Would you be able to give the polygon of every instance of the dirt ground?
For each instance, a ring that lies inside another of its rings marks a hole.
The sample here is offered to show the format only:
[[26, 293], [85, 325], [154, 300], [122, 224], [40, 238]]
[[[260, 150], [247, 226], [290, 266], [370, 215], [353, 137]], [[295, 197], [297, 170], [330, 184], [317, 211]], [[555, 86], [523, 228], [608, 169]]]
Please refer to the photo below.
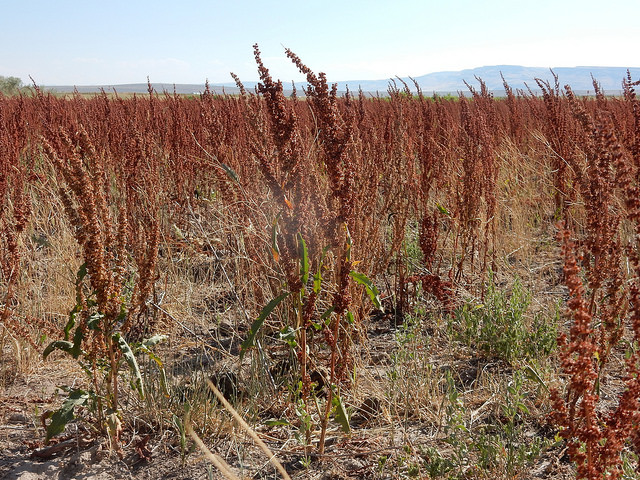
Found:
[[[56, 386], [83, 382], [82, 372], [64, 358], [41, 364], [32, 374], [16, 374], [0, 394], [0, 478], [15, 480], [92, 479], [196, 479], [223, 478], [198, 449], [192, 448], [189, 454], [183, 456], [174, 432], [154, 433], [148, 436], [138, 433], [125, 439], [124, 459], [111, 451], [106, 439], [89, 440], [81, 424], [72, 423], [61, 437], [50, 445], [45, 445], [41, 416], [48, 410], [58, 407], [65, 395]], [[392, 411], [381, 395], [366, 395], [376, 389], [368, 381], [374, 382], [387, 374], [397, 345], [396, 332], [385, 317], [369, 322], [367, 350], [360, 356], [368, 361], [360, 367], [362, 380], [358, 396], [352, 398], [351, 434], [343, 434], [335, 424], [328, 432], [326, 456], [321, 459], [305, 453], [290, 427], [268, 427], [260, 424], [255, 429], [284, 465], [293, 479], [357, 479], [430, 478], [424, 468], [411, 471], [411, 459], [424, 457], [424, 447], [443, 448], [435, 424], [408, 412]], [[226, 426], [233, 431], [217, 439], [211, 448], [226, 460], [242, 478], [280, 478], [265, 456], [241, 430]], [[472, 355], [430, 347], [428, 362], [458, 371], [460, 381], [472, 388], [483, 374], [508, 375], [508, 368], [504, 371]], [[573, 470], [561, 445], [543, 451], [519, 478], [561, 480], [574, 477]], [[552, 439], [555, 433], [540, 416], [526, 426], [526, 436]], [[478, 389], [477, 399], [470, 395], [469, 405], [490, 421], [492, 408], [489, 399]], [[210, 337], [210, 344], [227, 346], [229, 352], [236, 353], [238, 335], [227, 327], [223, 329], [227, 336]], [[460, 478], [487, 478], [485, 474], [470, 463]], [[285, 410], [275, 407], [267, 415], [282, 415]], [[184, 354], [176, 355], [184, 362]]]

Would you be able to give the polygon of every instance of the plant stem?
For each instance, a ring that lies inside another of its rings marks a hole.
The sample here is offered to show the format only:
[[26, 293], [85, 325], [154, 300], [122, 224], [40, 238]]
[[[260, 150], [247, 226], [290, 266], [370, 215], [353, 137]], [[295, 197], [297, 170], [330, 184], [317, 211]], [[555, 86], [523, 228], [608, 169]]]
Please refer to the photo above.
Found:
[[[296, 297], [297, 326], [300, 330], [300, 334], [301, 354], [300, 359], [301, 367], [302, 389], [302, 395], [306, 413], [309, 415], [308, 406], [308, 396], [307, 365], [307, 344], [306, 327], [303, 316], [303, 312], [302, 291]], [[311, 452], [311, 429], [307, 429], [305, 433], [305, 451], [308, 456]]]
[[335, 382], [335, 370], [337, 346], [337, 341], [342, 314], [338, 314], [333, 329], [333, 340], [331, 346], [330, 369], [330, 373], [329, 388], [327, 394], [327, 400], [324, 414], [322, 422], [321, 434], [319, 444], [319, 455], [323, 455], [325, 448], [325, 440], [329, 417], [333, 400], [333, 386]]

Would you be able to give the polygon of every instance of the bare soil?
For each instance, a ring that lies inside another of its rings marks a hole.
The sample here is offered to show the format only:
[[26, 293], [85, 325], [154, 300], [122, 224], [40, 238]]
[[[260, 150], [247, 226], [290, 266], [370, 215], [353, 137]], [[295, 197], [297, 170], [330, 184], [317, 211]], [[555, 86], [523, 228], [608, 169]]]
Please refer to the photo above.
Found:
[[[118, 457], [104, 438], [91, 440], [82, 422], [72, 423], [63, 435], [46, 445], [41, 417], [46, 411], [59, 407], [65, 395], [56, 386], [83, 383], [82, 372], [66, 359], [59, 358], [41, 364], [30, 374], [5, 375], [5, 387], [0, 394], [0, 478], [25, 480], [48, 479], [186, 479], [223, 478], [192, 445], [184, 455], [175, 431], [145, 433], [141, 431], [124, 433], [125, 458]], [[360, 379], [350, 399], [352, 432], [346, 436], [335, 424], [330, 428], [325, 457], [305, 456], [305, 449], [294, 437], [296, 432], [292, 426], [266, 426], [264, 421], [254, 424], [257, 432], [276, 454], [293, 479], [409, 478], [413, 476], [429, 478], [424, 468], [424, 452], [429, 447], [437, 449], [445, 456], [452, 447], [442, 442], [442, 428], [433, 412], [438, 406], [408, 402], [404, 407], [394, 404], [381, 386], [392, 368], [399, 345], [389, 316], [372, 317], [367, 327], [367, 342], [355, 346], [363, 363], [358, 366]], [[499, 401], [491, 396], [488, 379], [510, 376], [511, 370], [509, 366], [480, 357], [463, 348], [453, 351], [437, 340], [437, 325], [425, 324], [422, 332], [436, 339], [423, 353], [429, 364], [456, 372], [460, 388], [466, 392], [465, 407], [478, 413], [476, 423], [486, 424], [496, 420]], [[204, 367], [213, 379], [221, 363], [236, 356], [240, 334], [229, 325], [220, 325], [208, 337], [208, 349], [193, 348], [194, 344], [204, 338], [205, 332], [192, 332], [197, 338], [182, 338], [183, 347], [173, 351], [176, 373], [187, 365]], [[281, 478], [244, 432], [228, 421], [224, 434], [205, 439], [210, 448], [222, 457], [245, 478]], [[543, 451], [519, 478], [560, 480], [573, 477], [574, 473], [561, 444]], [[531, 415], [524, 429], [525, 437], [553, 439], [555, 432], [541, 411]], [[262, 415], [262, 419], [291, 417], [291, 406], [275, 400]], [[472, 456], [461, 478], [486, 478], [486, 473], [473, 466]], [[413, 463], [423, 467], [412, 472], [408, 467]], [[12, 360], [5, 356], [2, 361], [6, 367]], [[220, 355], [201, 352], [224, 352], [224, 358]]]

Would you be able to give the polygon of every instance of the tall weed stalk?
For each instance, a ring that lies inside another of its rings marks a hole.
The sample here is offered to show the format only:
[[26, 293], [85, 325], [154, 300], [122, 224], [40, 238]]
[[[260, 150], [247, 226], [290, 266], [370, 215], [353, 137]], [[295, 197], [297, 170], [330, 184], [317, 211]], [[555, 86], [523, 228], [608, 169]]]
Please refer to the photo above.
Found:
[[[48, 140], [43, 140], [45, 152], [62, 181], [59, 193], [77, 242], [81, 249], [83, 263], [77, 275], [76, 288], [76, 301], [64, 330], [64, 339], [52, 342], [43, 352], [45, 358], [55, 350], [62, 350], [78, 360], [88, 375], [91, 383], [89, 391], [71, 390], [69, 398], [61, 408], [53, 414], [47, 429], [47, 439], [60, 433], [67, 422], [73, 418], [75, 406], [88, 406], [96, 415], [97, 429], [108, 433], [116, 450], [120, 451], [120, 436], [122, 432], [120, 405], [121, 397], [120, 372], [124, 363], [128, 365], [132, 377], [131, 386], [140, 396], [144, 395], [143, 379], [134, 354], [135, 344], [147, 345], [142, 336], [151, 333], [146, 315], [146, 303], [155, 279], [155, 268], [159, 238], [157, 219], [150, 216], [146, 224], [131, 220], [123, 198], [117, 195], [117, 188], [112, 184], [113, 174], [105, 169], [104, 159], [95, 148], [85, 130], [81, 126], [77, 134], [70, 136], [64, 129], [53, 139], [56, 149]], [[131, 198], [136, 194], [122, 182], [123, 194]], [[148, 194], [149, 207], [153, 213], [153, 197]]]

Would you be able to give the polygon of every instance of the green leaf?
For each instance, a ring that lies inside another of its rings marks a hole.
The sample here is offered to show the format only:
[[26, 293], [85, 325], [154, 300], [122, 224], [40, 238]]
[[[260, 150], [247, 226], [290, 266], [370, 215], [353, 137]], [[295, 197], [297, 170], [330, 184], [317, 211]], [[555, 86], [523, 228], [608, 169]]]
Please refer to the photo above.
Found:
[[73, 347], [70, 352], [74, 359], [77, 359], [82, 353], [82, 342], [84, 338], [84, 329], [81, 325], [76, 328], [73, 339]]
[[56, 350], [61, 350], [71, 354], [73, 347], [73, 343], [65, 340], [58, 340], [51, 343], [47, 346], [43, 352], [43, 358], [45, 361], [49, 354]]
[[246, 339], [242, 342], [241, 346], [240, 357], [242, 358], [248, 349], [254, 346], [255, 337], [262, 326], [264, 321], [277, 305], [285, 298], [290, 295], [290, 291], [273, 299], [263, 308], [258, 317], [253, 323]]
[[346, 318], [348, 323], [352, 325], [355, 323], [355, 320], [353, 315], [351, 311], [347, 311]]
[[158, 334], [153, 336], [148, 339], [144, 339], [141, 344], [145, 346], [145, 347], [150, 348], [162, 342], [167, 340], [169, 337], [165, 335]]
[[[151, 350], [145, 345], [144, 342], [134, 349], [136, 353], [140, 352], [145, 354], [152, 360], [156, 363], [159, 369], [160, 379], [160, 384], [163, 394], [168, 398], [170, 395], [165, 369], [163, 367], [164, 365], [161, 359]], [[162, 335], [157, 335], [160, 337], [165, 337]]]
[[322, 280], [320, 268], [318, 271], [314, 276], [313, 288], [313, 292], [317, 295], [320, 293]]
[[168, 338], [166, 335], [157, 335], [144, 340], [140, 343], [136, 343], [130, 344], [132, 351], [136, 354], [142, 353], [147, 355], [151, 359], [161, 368], [163, 367], [163, 363], [160, 358], [155, 355], [151, 348], [160, 342]]
[[334, 394], [332, 401], [334, 408], [334, 416], [336, 421], [341, 425], [343, 432], [350, 433], [349, 417], [346, 409], [342, 401], [340, 396]]
[[74, 419], [74, 411], [75, 407], [85, 405], [89, 398], [89, 393], [79, 389], [71, 391], [69, 397], [58, 410], [53, 413], [50, 424], [47, 427], [46, 439], [47, 441], [64, 430], [67, 423]]
[[[88, 264], [84, 263], [79, 267], [79, 269], [76, 276], [76, 287], [80, 286], [80, 285], [87, 274], [87, 265]], [[82, 302], [77, 302], [80, 303]]]
[[229, 178], [235, 182], [239, 184], [239, 178], [235, 171], [229, 166], [228, 165], [224, 163], [219, 161], [220, 166], [221, 166]]
[[321, 321], [323, 321], [328, 324], [327, 319], [329, 319], [331, 314], [335, 311], [335, 306], [331, 306], [326, 310], [320, 318]]
[[171, 396], [169, 384], [167, 379], [166, 372], [164, 368], [160, 368], [160, 384], [162, 388], [162, 391], [166, 398], [170, 398]]
[[104, 319], [104, 314], [100, 312], [96, 312], [89, 316], [87, 320], [87, 325], [89, 329], [94, 330], [100, 330], [100, 320]]
[[441, 213], [446, 216], [451, 216], [450, 212], [442, 205], [438, 203], [436, 203], [436, 206]]
[[385, 311], [381, 303], [380, 296], [379, 292], [377, 288], [373, 283], [366, 275], [359, 273], [355, 271], [351, 271], [350, 275], [356, 282], [364, 286], [372, 302], [377, 309], [383, 312]]
[[[144, 392], [143, 383], [140, 370], [134, 354], [132, 350], [126, 341], [121, 335], [120, 333], [116, 333], [111, 337], [121, 351], [125, 360], [129, 366], [129, 367], [133, 376], [132, 387], [137, 390], [141, 398], [144, 398]], [[117, 374], [117, 372], [113, 372], [113, 374]]]
[[135, 351], [139, 351], [145, 354], [152, 360], [157, 364], [159, 370], [160, 378], [160, 384], [162, 392], [167, 398], [170, 396], [169, 387], [163, 362], [158, 356], [147, 347], [143, 345], [140, 345], [140, 349]]
[[77, 314], [82, 311], [83, 307], [83, 301], [81, 293], [82, 284], [83, 280], [87, 274], [87, 267], [85, 262], [80, 266], [76, 276], [76, 304], [69, 314], [69, 319], [64, 329], [64, 338], [66, 341], [69, 340], [70, 333], [76, 323], [75, 320]]
[[306, 244], [301, 234], [298, 232], [298, 240], [300, 245], [300, 249], [301, 277], [303, 287], [305, 286], [308, 280], [309, 274], [309, 263], [308, 252]]
[[284, 419], [268, 419], [270, 420], [265, 420], [264, 423], [267, 426], [276, 426], [287, 425], [291, 425], [291, 424], [288, 420]]
[[314, 283], [313, 290], [316, 295], [320, 294], [321, 289], [322, 279], [322, 271], [324, 259], [326, 254], [330, 247], [326, 246], [323, 250], [316, 274], [314, 274]]
[[172, 225], [173, 232], [178, 239], [179, 240], [185, 240], [185, 237], [183, 233], [179, 227], [177, 225], [173, 224]]
[[163, 363], [161, 359], [152, 351], [146, 347], [141, 345], [139, 349], [135, 349], [135, 353], [143, 353], [145, 354], [158, 365], [158, 367], [162, 368], [163, 367]]
[[279, 332], [279, 339], [287, 343], [290, 347], [294, 348], [297, 346], [296, 337], [296, 330], [291, 327], [292, 326], [287, 326]]
[[524, 368], [524, 373], [527, 378], [531, 380], [535, 381], [541, 385], [545, 390], [548, 390], [548, 387], [544, 381], [533, 367], [532, 367], [528, 365]]
[[523, 413], [528, 415], [529, 414], [529, 410], [527, 406], [523, 403], [522, 402], [518, 402], [517, 405], [518, 410], [519, 410]]
[[[128, 311], [126, 301], [122, 300], [121, 303], [120, 307], [120, 311], [118, 315], [115, 320], [115, 324], [123, 324], [125, 321], [127, 317]], [[131, 291], [133, 291], [133, 286], [134, 282], [132, 278], [129, 279], [129, 283], [131, 286]]]
[[65, 340], [69, 340], [70, 331], [72, 330], [75, 325], [75, 318], [78, 313], [82, 310], [82, 305], [77, 303], [71, 311], [69, 315], [69, 319], [64, 329], [64, 336]]

